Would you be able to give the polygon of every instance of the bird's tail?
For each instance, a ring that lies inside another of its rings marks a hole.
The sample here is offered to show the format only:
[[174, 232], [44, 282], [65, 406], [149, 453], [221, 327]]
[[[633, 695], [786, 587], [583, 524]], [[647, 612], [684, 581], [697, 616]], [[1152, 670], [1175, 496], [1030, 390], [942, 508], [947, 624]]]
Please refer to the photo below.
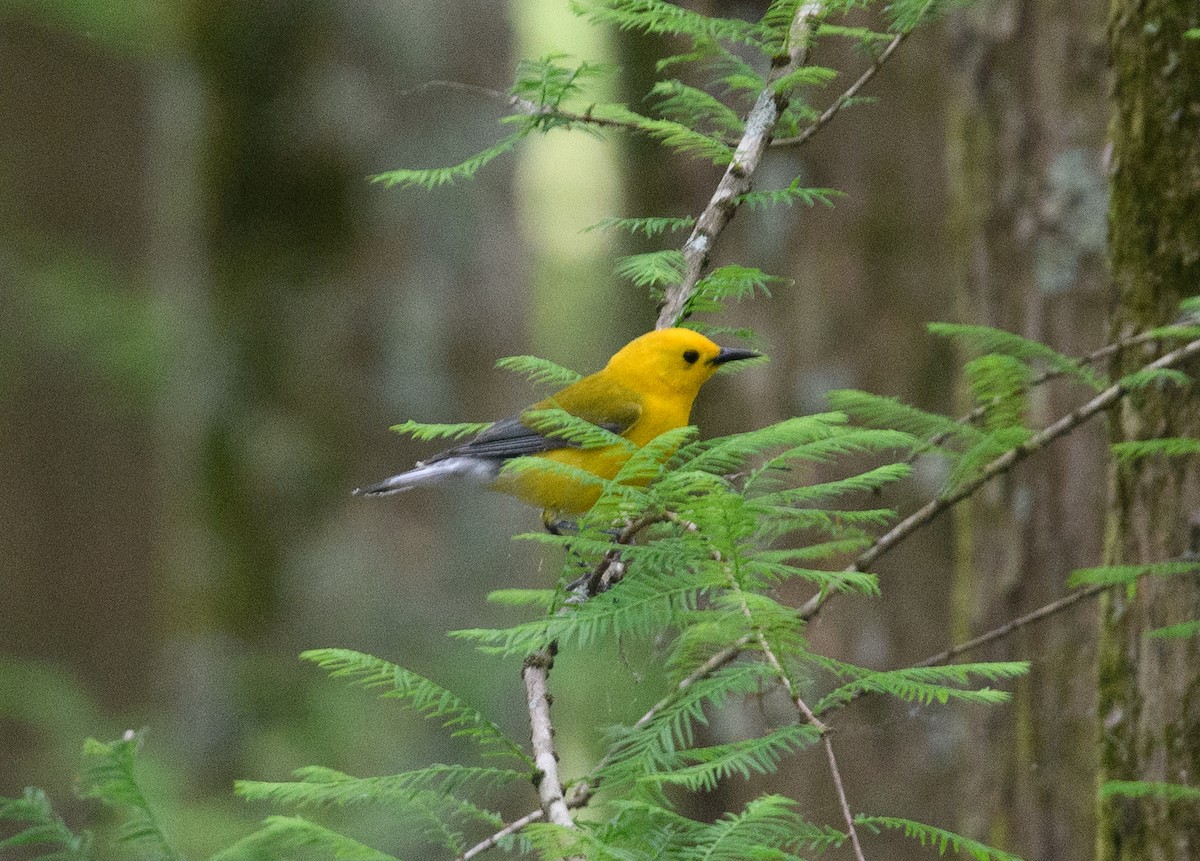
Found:
[[499, 472], [500, 462], [476, 457], [450, 457], [427, 463], [418, 463], [415, 468], [353, 491], [353, 495], [378, 497], [399, 493], [413, 488], [442, 482], [454, 478], [465, 477], [481, 483], [489, 483]]

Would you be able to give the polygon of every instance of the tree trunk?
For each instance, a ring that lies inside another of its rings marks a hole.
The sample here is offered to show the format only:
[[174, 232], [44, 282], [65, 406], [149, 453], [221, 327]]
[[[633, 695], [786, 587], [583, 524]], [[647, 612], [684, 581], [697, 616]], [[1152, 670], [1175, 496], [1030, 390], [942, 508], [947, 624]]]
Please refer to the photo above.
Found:
[[[1200, 42], [1185, 40], [1183, 32], [1200, 24], [1200, 14], [1193, 0], [1114, 0], [1110, 13], [1110, 45], [1115, 87], [1111, 129], [1113, 167], [1109, 218], [1111, 271], [1118, 301], [1113, 320], [1113, 334], [1120, 336], [1169, 322], [1176, 317], [1178, 301], [1200, 288], [1200, 64]], [[1101, 780], [1141, 780], [1195, 785], [1200, 767], [1200, 643], [1195, 639], [1146, 641], [1147, 630], [1200, 615], [1200, 583], [1194, 578], [1147, 578], [1128, 591], [1114, 590], [1103, 604], [1098, 716], [1101, 739]], [[1153, 458], [1115, 467], [1111, 485], [1107, 561], [1112, 564], [1154, 562], [1174, 558], [1187, 549], [1187, 523], [1200, 489], [1195, 461]], [[1097, 857], [1105, 861], [1200, 858], [1200, 805], [1159, 801], [1158, 798], [1100, 800]], [[1124, 401], [1110, 428], [1113, 441], [1200, 434], [1200, 394], [1194, 385], [1187, 390], [1153, 388]], [[1119, 374], [1141, 365], [1148, 356], [1137, 352], [1117, 358], [1113, 372]]]

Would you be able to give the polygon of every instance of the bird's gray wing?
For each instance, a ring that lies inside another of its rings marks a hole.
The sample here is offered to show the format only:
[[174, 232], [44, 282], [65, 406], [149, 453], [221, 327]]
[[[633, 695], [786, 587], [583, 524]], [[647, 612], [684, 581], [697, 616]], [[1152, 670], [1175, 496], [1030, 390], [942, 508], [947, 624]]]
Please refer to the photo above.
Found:
[[[575, 444], [561, 438], [545, 435], [523, 423], [520, 415], [497, 421], [467, 443], [436, 454], [426, 459], [423, 463], [431, 463], [448, 458], [466, 456], [503, 460], [523, 456], [534, 455], [556, 449], [571, 447]], [[640, 412], [639, 408], [636, 413], [614, 420], [598, 421], [586, 414], [579, 417], [616, 434], [621, 434], [631, 426]]]

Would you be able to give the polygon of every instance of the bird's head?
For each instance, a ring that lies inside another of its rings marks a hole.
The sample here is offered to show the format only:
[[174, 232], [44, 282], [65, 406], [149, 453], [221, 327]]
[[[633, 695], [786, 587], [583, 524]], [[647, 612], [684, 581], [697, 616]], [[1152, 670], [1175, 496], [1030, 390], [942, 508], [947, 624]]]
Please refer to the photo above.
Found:
[[623, 384], [640, 391], [665, 393], [695, 397], [703, 383], [713, 375], [721, 364], [730, 361], [756, 357], [761, 354], [749, 350], [724, 348], [697, 332], [681, 328], [670, 328], [650, 332], [631, 341], [610, 359], [605, 371], [615, 375]]

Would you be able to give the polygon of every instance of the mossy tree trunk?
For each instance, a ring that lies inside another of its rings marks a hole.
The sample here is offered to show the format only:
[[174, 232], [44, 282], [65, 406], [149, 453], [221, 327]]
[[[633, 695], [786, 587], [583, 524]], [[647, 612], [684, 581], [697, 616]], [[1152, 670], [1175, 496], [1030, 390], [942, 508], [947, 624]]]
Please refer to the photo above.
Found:
[[[1004, 328], [1071, 354], [1087, 353], [1104, 338], [1104, 232], [1102, 11], [1085, 1], [988, 0], [952, 18], [953, 94], [949, 121], [950, 227], [958, 273], [956, 303], [959, 321]], [[960, 831], [1031, 859], [1083, 859], [1089, 854], [1092, 805], [1078, 782], [1092, 768], [1089, 632], [1084, 624], [1050, 624], [1030, 628], [975, 657], [996, 660], [1034, 659], [1033, 672], [1017, 686], [1012, 707], [970, 712], [962, 748], [968, 764], [960, 781]], [[956, 511], [955, 640], [964, 639], [1053, 600], [1064, 592], [1066, 575], [1074, 568], [1095, 564], [1102, 547], [1104, 478], [1102, 428], [1086, 428], [1037, 455]], [[1030, 399], [1028, 422], [1039, 428], [1073, 408], [1089, 392], [1065, 383], [1040, 390]]]
[[[1200, 291], [1200, 41], [1184, 39], [1183, 32], [1200, 25], [1200, 9], [1193, 0], [1113, 0], [1109, 33], [1114, 82], [1111, 130], [1112, 164], [1109, 254], [1117, 302], [1113, 320], [1114, 336], [1137, 332], [1174, 319], [1180, 299]], [[1103, 604], [1098, 723], [1101, 733], [1101, 779], [1160, 781], [1196, 785], [1200, 758], [1200, 640], [1146, 640], [1146, 630], [1200, 615], [1200, 581], [1194, 578], [1147, 578], [1127, 592], [1114, 591]], [[1194, 460], [1148, 459], [1115, 468], [1111, 485], [1108, 562], [1114, 564], [1152, 562], [1173, 558], [1188, 549], [1188, 516], [1199, 503], [1200, 477]], [[1179, 861], [1200, 857], [1200, 805], [1148, 799], [1100, 800], [1097, 857], [1106, 861]], [[1200, 434], [1200, 389], [1151, 389], [1124, 403], [1112, 422], [1113, 441]], [[1146, 355], [1119, 356], [1114, 372], [1119, 374], [1143, 363]]]

